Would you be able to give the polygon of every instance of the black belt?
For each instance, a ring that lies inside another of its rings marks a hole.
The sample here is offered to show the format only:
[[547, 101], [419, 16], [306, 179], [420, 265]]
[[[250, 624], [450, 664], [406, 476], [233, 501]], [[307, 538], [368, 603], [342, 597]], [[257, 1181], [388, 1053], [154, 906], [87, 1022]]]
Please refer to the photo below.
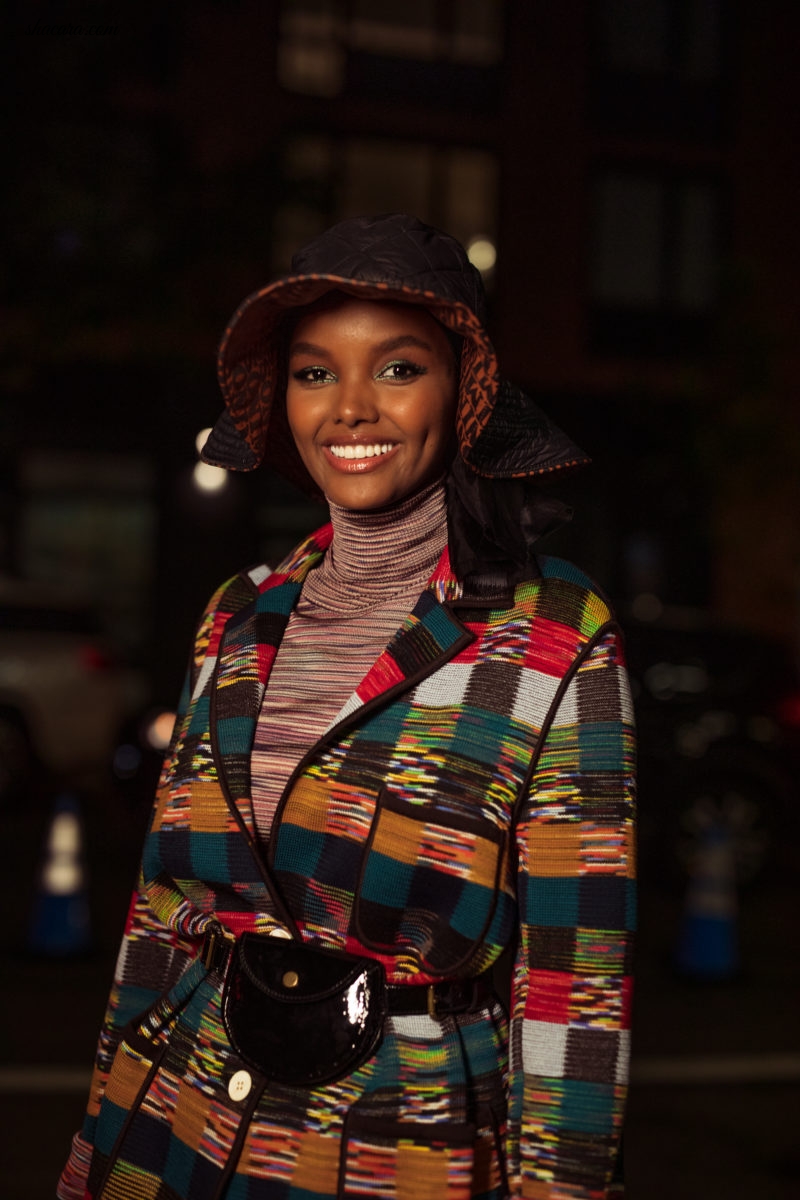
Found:
[[[451, 1015], [459, 1015], [482, 1010], [492, 1001], [494, 994], [493, 973], [490, 969], [477, 976], [465, 979], [447, 980], [425, 985], [406, 984], [400, 985], [386, 984], [387, 1014], [394, 1015], [413, 1015], [426, 1014], [436, 1019]], [[207, 928], [200, 957], [207, 969], [224, 973], [235, 942], [234, 936], [216, 923]]]
[[412, 1015], [426, 1013], [433, 1018], [470, 1013], [481, 1010], [491, 1003], [494, 993], [492, 971], [488, 970], [478, 976], [465, 979], [443, 981], [426, 985], [387, 985], [387, 1010], [392, 1015]]

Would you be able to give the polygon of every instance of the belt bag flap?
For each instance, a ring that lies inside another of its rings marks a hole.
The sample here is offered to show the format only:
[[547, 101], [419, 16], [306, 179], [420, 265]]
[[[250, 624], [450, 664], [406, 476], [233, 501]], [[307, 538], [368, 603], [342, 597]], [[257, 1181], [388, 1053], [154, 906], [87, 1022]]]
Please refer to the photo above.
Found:
[[324, 1085], [346, 1076], [370, 1058], [380, 1043], [386, 1011], [386, 987], [383, 966], [378, 962], [247, 932], [238, 939], [232, 954], [223, 997], [223, 1019], [232, 1046], [242, 1058], [271, 1081], [302, 1086]]

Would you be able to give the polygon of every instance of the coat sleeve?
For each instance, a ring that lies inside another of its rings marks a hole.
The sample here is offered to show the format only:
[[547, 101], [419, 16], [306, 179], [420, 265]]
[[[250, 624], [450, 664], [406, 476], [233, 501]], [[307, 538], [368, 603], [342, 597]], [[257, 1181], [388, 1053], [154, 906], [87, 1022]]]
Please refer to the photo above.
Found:
[[[141, 872], [130, 903], [105, 1015], [98, 1042], [86, 1114], [82, 1129], [74, 1136], [70, 1155], [57, 1187], [57, 1200], [84, 1200], [97, 1120], [113, 1060], [125, 1026], [148, 1008], [175, 983], [197, 952], [196, 945], [182, 938], [161, 921], [150, 905]], [[166, 755], [159, 788], [160, 793], [186, 717], [195, 683], [205, 661], [213, 633], [218, 604], [223, 588], [211, 600], [199, 627], [193, 654], [179, 701], [171, 744]]]
[[564, 691], [557, 700], [518, 819], [516, 833], [520, 936], [512, 986], [508, 1161], [511, 1196], [534, 1200], [605, 1200], [622, 1194], [616, 1171], [628, 1073], [630, 1013], [630, 954], [634, 922], [634, 735], [630, 696], [618, 633], [610, 625], [590, 642]]

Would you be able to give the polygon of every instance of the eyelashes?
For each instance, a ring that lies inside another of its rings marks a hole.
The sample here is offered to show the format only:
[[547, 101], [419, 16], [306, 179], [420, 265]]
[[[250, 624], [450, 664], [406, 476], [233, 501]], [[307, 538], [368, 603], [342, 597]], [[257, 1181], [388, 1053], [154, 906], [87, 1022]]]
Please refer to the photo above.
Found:
[[294, 381], [312, 386], [336, 381], [335, 375], [326, 368], [314, 366], [300, 368], [291, 372], [291, 376]]
[[[375, 379], [393, 383], [404, 383], [427, 374], [428, 368], [421, 364], [409, 359], [397, 359], [388, 363], [375, 375]], [[329, 368], [318, 365], [311, 365], [298, 368], [291, 372], [291, 378], [299, 384], [314, 387], [338, 382], [337, 376]]]
[[427, 373], [427, 368], [421, 364], [408, 359], [399, 359], [388, 363], [376, 377], [380, 379], [389, 379], [396, 382], [404, 382]]

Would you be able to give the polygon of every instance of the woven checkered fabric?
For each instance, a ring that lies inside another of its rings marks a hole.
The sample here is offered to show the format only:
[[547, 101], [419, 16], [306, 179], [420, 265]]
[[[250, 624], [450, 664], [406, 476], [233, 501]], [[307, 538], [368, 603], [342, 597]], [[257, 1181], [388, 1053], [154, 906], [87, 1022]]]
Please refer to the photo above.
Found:
[[[605, 603], [577, 570], [556, 560], [541, 560], [542, 577], [518, 586], [511, 607], [477, 610], [450, 573], [446, 555], [403, 626], [289, 782], [278, 810], [266, 862], [255, 840], [248, 773], [253, 730], [272, 661], [305, 576], [322, 555], [332, 535], [325, 527], [271, 574], [263, 567], [237, 577], [214, 596], [198, 633], [194, 662], [160, 784], [99, 1048], [86, 1121], [58, 1195], [112, 1200], [314, 1200], [332, 1197], [598, 1199], [621, 1195], [612, 1181], [627, 1079], [632, 875], [633, 736], [630, 704], [618, 633]], [[227, 1040], [221, 1013], [222, 979], [197, 958], [203, 931], [212, 916], [233, 931], [285, 929], [306, 942], [378, 957], [395, 984], [476, 975], [516, 946], [509, 1020], [498, 1004], [465, 1017], [389, 1017], [378, 1052], [349, 1077], [315, 1090], [268, 1084], [249, 1068], [248, 1095], [231, 1100], [228, 1083], [244, 1065]]]

